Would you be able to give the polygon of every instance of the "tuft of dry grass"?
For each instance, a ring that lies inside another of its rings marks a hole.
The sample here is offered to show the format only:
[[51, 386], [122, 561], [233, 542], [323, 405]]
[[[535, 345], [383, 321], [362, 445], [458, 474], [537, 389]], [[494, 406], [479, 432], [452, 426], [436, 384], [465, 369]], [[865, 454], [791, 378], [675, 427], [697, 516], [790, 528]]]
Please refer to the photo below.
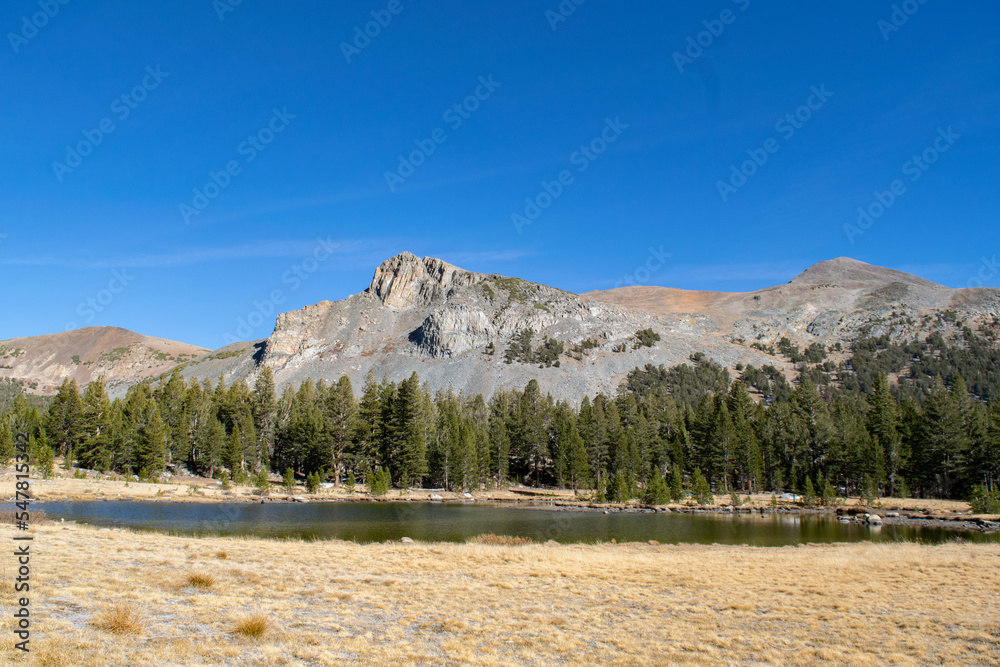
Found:
[[262, 613], [249, 614], [238, 619], [234, 627], [234, 632], [254, 639], [260, 639], [267, 633], [271, 626], [270, 621], [266, 615]]
[[209, 573], [191, 573], [188, 578], [188, 583], [197, 588], [210, 589], [218, 582], [215, 576]]
[[142, 632], [144, 625], [140, 612], [134, 604], [119, 601], [109, 606], [96, 615], [93, 621], [94, 626], [118, 635], [135, 635]]
[[534, 544], [534, 542], [531, 538], [514, 536], [498, 535], [490, 533], [485, 533], [469, 539], [469, 543], [493, 546], [522, 546]]
[[227, 552], [223, 550], [221, 550], [216, 553], [216, 557], [220, 559], [226, 559], [228, 556]]

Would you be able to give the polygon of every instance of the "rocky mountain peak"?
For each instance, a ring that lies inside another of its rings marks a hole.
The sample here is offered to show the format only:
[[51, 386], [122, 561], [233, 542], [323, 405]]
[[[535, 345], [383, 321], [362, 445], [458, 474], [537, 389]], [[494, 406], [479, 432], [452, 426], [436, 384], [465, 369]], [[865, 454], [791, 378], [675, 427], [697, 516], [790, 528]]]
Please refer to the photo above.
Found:
[[427, 305], [434, 301], [444, 298], [452, 288], [472, 284], [480, 280], [480, 275], [467, 271], [436, 258], [426, 257], [421, 259], [409, 252], [403, 252], [383, 262], [377, 269], [367, 291], [380, 299], [384, 305], [395, 308], [404, 308]]

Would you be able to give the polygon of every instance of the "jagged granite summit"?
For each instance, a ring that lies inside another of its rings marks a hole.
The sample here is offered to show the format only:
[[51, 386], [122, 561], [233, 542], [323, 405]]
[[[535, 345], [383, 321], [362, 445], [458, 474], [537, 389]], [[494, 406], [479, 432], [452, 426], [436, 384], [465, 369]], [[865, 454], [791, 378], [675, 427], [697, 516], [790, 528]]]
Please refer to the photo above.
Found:
[[[613, 353], [613, 348], [633, 340], [637, 330], [652, 327], [663, 331], [665, 318], [650, 313], [594, 302], [554, 288], [508, 277], [470, 272], [434, 258], [420, 258], [405, 252], [380, 264], [367, 290], [342, 301], [321, 303], [277, 316], [276, 329], [263, 345], [260, 366], [271, 367], [279, 384], [298, 384], [307, 378], [331, 382], [347, 374], [358, 389], [369, 370], [396, 381], [416, 372], [433, 386], [488, 396], [501, 387], [519, 388], [535, 377], [544, 389], [565, 397], [614, 390], [623, 375], [638, 362], [672, 363], [681, 361], [695, 349], [645, 349], [639, 354]], [[539, 368], [536, 364], [506, 363], [503, 355], [513, 337], [529, 329], [535, 332], [534, 343], [539, 345], [545, 337], [561, 340], [567, 347], [590, 339], [600, 347], [579, 360], [563, 356], [558, 367]]]

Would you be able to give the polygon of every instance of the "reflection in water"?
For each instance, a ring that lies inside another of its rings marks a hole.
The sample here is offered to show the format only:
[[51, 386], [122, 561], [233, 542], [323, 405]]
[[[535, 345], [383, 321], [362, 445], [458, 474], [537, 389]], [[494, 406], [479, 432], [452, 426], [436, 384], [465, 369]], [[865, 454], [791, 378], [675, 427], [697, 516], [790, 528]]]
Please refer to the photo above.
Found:
[[192, 535], [224, 535], [308, 539], [342, 539], [363, 543], [392, 540], [407, 536], [417, 540], [462, 542], [482, 533], [528, 537], [541, 542], [551, 539], [563, 543], [623, 542], [656, 540], [662, 543], [743, 544], [762, 546], [778, 546], [808, 543], [871, 541], [919, 541], [936, 543], [960, 537], [975, 541], [998, 541], [999, 536], [931, 528], [887, 525], [881, 528], [840, 522], [831, 515], [678, 513], [617, 513], [558, 511], [480, 503], [418, 503], [400, 502], [227, 504], [117, 501], [43, 503], [48, 517], [104, 525]]

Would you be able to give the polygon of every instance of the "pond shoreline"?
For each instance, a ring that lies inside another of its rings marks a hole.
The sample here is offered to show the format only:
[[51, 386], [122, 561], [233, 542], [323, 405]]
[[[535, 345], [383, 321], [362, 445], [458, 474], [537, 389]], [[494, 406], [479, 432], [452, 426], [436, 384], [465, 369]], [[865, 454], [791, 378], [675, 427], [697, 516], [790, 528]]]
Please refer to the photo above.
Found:
[[[572, 490], [525, 487], [514, 485], [507, 488], [470, 493], [450, 492], [438, 489], [414, 489], [394, 490], [387, 496], [372, 498], [361, 485], [351, 494], [343, 487], [322, 489], [319, 494], [308, 494], [299, 486], [292, 495], [275, 493], [278, 487], [272, 486], [271, 495], [261, 497], [252, 487], [236, 486], [224, 490], [218, 481], [194, 476], [174, 477], [169, 483], [141, 482], [91, 473], [82, 479], [72, 477], [60, 470], [53, 479], [31, 479], [31, 493], [41, 508], [45, 502], [123, 501], [129, 500], [156, 503], [403, 503], [491, 504], [526, 510], [566, 512], [621, 513], [743, 514], [836, 515], [846, 523], [869, 524], [868, 515], [877, 515], [874, 525], [925, 527], [990, 534], [1000, 532], [1000, 516], [972, 515], [968, 504], [959, 501], [883, 498], [872, 504], [862, 504], [859, 498], [839, 499], [838, 506], [806, 507], [794, 501], [778, 499], [774, 506], [771, 493], [742, 496], [742, 506], [732, 507], [730, 494], [715, 495], [715, 505], [703, 506], [675, 503], [659, 506], [632, 504], [598, 503], [579, 496]], [[14, 478], [12, 468], [6, 467], [0, 477], [0, 502], [14, 503]]]
[[[875, 508], [858, 505], [847, 507], [808, 507], [789, 505], [750, 507], [677, 505], [656, 506], [637, 504], [602, 504], [535, 499], [499, 499], [487, 498], [432, 500], [424, 498], [374, 498], [368, 497], [346, 498], [308, 498], [294, 497], [253, 497], [169, 499], [145, 498], [96, 498], [58, 499], [51, 502], [110, 502], [135, 501], [152, 503], [205, 504], [355, 504], [374, 503], [397, 504], [489, 505], [527, 511], [611, 514], [655, 514], [659, 513], [731, 515], [788, 515], [837, 517], [841, 522], [873, 526], [905, 526], [921, 528], [939, 528], [959, 532], [1000, 533], [1000, 516], [974, 516], [946, 513], [940, 511]], [[44, 510], [45, 500], [39, 499], [34, 502]]]

